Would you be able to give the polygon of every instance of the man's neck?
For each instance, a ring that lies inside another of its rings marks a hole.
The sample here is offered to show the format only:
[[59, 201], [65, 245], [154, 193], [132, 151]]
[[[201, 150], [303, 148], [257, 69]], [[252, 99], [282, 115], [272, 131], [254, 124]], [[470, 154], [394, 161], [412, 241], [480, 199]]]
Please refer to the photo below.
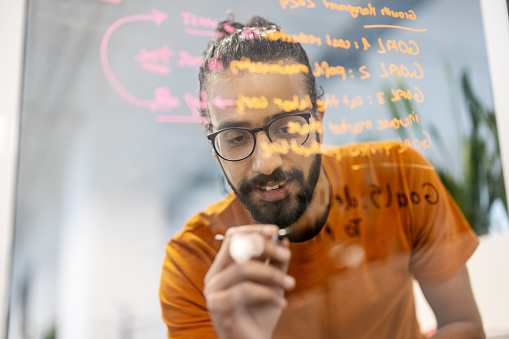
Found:
[[316, 187], [314, 191], [312, 201], [304, 213], [298, 221], [290, 226], [289, 226], [291, 233], [289, 236], [290, 242], [302, 242], [310, 239], [317, 235], [325, 224], [329, 211], [331, 191], [331, 188], [329, 180], [322, 166]]

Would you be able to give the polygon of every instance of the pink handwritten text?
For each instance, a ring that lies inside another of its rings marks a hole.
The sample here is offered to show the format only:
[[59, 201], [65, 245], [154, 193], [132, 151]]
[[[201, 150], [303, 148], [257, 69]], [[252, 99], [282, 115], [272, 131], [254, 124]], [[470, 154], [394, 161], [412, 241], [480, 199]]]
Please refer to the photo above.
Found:
[[139, 54], [135, 56], [135, 60], [139, 62], [142, 68], [148, 71], [161, 74], [169, 74], [171, 70], [170, 65], [170, 58], [176, 54], [166, 45], [165, 46], [148, 51], [146, 49], [142, 49]]
[[225, 23], [223, 27], [226, 32], [230, 34], [233, 34], [236, 30], [235, 28], [228, 23]]
[[197, 27], [201, 27], [210, 28], [216, 29], [218, 25], [218, 21], [210, 18], [206, 17], [199, 16], [195, 14], [187, 12], [181, 12], [182, 22], [185, 25]]
[[179, 55], [180, 59], [176, 62], [179, 67], [199, 67], [203, 62], [203, 58], [200, 56], [192, 56], [189, 52], [185, 51], [179, 51]]
[[206, 110], [208, 106], [206, 93], [203, 90], [202, 92], [199, 99], [196, 95], [189, 93], [184, 94], [184, 99], [193, 116], [198, 116], [200, 115], [198, 109]]
[[185, 93], [183, 97], [186, 103], [192, 114], [191, 116], [187, 115], [157, 115], [155, 120], [159, 123], [195, 123], [210, 124], [210, 118], [200, 116], [198, 108], [205, 109], [207, 108], [207, 100], [206, 93], [202, 92], [199, 99], [196, 95], [189, 93]]
[[150, 107], [151, 111], [155, 112], [156, 111], [170, 111], [174, 108], [178, 108], [180, 105], [180, 100], [178, 97], [172, 96], [170, 89], [166, 87], [160, 87], [155, 89], [154, 95], [154, 99]]

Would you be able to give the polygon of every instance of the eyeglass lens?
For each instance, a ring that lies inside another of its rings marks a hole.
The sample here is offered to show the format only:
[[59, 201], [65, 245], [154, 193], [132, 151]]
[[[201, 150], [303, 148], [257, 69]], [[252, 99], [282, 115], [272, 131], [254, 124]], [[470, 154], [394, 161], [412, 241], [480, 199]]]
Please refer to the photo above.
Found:
[[[309, 127], [306, 119], [300, 116], [287, 116], [274, 120], [270, 125], [268, 131], [269, 135], [269, 139], [283, 149], [289, 149], [297, 147], [301, 145], [306, 141], [309, 134]], [[229, 160], [239, 160], [248, 156], [254, 148], [255, 142], [252, 133], [248, 130], [237, 128], [231, 128], [223, 131], [216, 136], [215, 141], [215, 146], [218, 153], [223, 157]]]

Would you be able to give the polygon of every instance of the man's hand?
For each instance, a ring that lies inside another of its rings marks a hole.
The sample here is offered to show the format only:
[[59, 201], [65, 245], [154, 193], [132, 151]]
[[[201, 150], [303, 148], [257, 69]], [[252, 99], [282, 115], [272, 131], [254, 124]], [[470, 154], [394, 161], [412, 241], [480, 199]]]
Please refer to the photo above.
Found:
[[[231, 228], [227, 232], [221, 248], [216, 257], [205, 278], [205, 284], [204, 293], [209, 313], [218, 336], [223, 339], [228, 338], [242, 339], [249, 338], [271, 338], [273, 332], [286, 305], [284, 291], [294, 288], [295, 280], [286, 274], [291, 254], [288, 248], [289, 241], [285, 238], [282, 244], [278, 244], [270, 240], [271, 236], [278, 231], [278, 227], [271, 225], [251, 225]], [[240, 234], [245, 242], [246, 236], [252, 239], [254, 258], [245, 262], [238, 263], [231, 257], [230, 245], [235, 236]]]

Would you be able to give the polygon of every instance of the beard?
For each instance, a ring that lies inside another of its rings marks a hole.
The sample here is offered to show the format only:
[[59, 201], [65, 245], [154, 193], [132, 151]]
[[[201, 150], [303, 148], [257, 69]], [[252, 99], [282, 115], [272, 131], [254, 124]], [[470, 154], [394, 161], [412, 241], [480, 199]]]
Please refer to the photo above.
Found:
[[[307, 179], [305, 179], [302, 171], [295, 169], [284, 172], [279, 168], [273, 171], [270, 175], [260, 174], [251, 179], [241, 182], [240, 187], [237, 189], [230, 181], [228, 177], [226, 177], [229, 184], [232, 189], [241, 202], [250, 213], [252, 218], [258, 223], [263, 224], [274, 224], [282, 228], [288, 227], [296, 222], [303, 214], [311, 202], [313, 197], [313, 193], [319, 177], [321, 166], [321, 154], [315, 154]], [[290, 193], [282, 199], [275, 201], [263, 201], [255, 202], [252, 196], [252, 192], [255, 187], [260, 187], [269, 182], [282, 182], [291, 179], [298, 183], [299, 188], [298, 192], [294, 194]]]

